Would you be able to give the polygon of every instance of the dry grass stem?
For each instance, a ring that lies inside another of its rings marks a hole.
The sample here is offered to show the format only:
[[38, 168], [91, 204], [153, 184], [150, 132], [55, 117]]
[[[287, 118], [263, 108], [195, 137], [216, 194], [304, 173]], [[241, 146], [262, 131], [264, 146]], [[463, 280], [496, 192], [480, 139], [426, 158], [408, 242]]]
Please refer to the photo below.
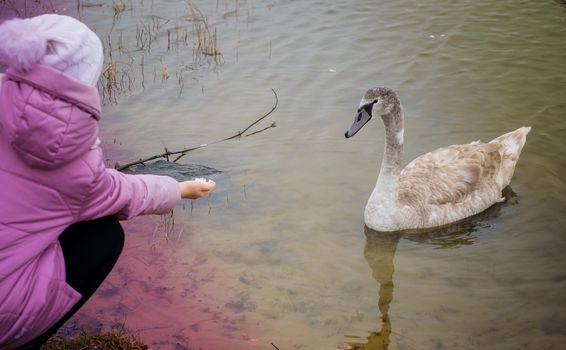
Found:
[[[146, 71], [149, 58], [152, 62], [159, 61], [159, 66], [154, 66], [154, 83], [160, 78], [162, 83], [172, 80], [171, 61], [163, 56], [172, 51], [179, 52], [183, 49], [187, 48], [192, 51], [192, 55], [179, 54], [178, 57], [192, 57], [192, 62], [184, 62], [174, 63], [180, 68], [175, 71], [175, 76], [180, 96], [184, 89], [188, 71], [197, 69], [207, 64], [224, 64], [223, 54], [220, 49], [217, 29], [209, 24], [209, 20], [193, 1], [187, 0], [188, 14], [184, 19], [191, 23], [186, 25], [179, 25], [178, 19], [174, 20], [163, 18], [155, 15], [147, 17], [136, 24], [135, 33], [124, 30], [114, 33], [112, 27], [104, 42], [106, 55], [104, 68], [99, 85], [103, 103], [117, 103], [119, 97], [140, 87], [144, 90], [147, 86]], [[79, 11], [87, 8], [104, 7], [112, 10], [116, 22], [121, 14], [128, 10], [133, 10], [132, 1], [122, 0], [112, 0], [111, 4], [100, 2], [84, 2], [77, 0], [77, 7]], [[231, 6], [230, 2], [224, 2], [225, 9], [229, 10]], [[240, 5], [236, 2], [235, 9], [237, 14]], [[139, 71], [134, 65], [140, 65]], [[143, 1], [138, 5], [144, 7]], [[192, 80], [199, 80], [192, 76]]]

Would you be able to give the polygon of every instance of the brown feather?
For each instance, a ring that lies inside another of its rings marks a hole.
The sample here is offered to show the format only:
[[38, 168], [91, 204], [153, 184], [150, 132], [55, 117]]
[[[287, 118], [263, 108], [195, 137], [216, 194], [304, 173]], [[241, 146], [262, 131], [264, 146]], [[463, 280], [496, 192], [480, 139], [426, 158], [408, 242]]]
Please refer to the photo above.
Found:
[[438, 149], [418, 157], [403, 170], [400, 176], [399, 200], [400, 204], [418, 207], [433, 205], [456, 204], [464, 201], [484, 183], [494, 183], [500, 160], [500, 155], [498, 150], [499, 144], [474, 143], [476, 144], [454, 145]]

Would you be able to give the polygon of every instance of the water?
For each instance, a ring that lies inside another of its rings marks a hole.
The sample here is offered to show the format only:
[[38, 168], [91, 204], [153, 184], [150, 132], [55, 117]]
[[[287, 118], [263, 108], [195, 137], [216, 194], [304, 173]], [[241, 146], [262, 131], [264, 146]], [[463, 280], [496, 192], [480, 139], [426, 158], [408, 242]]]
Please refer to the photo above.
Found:
[[[82, 7], [79, 15], [111, 46], [121, 70], [135, 77], [132, 87], [124, 87], [128, 74], [122, 74], [122, 94], [113, 101], [107, 97], [101, 126], [110, 165], [173, 149], [195, 146], [233, 135], [269, 110], [274, 105], [273, 87], [279, 96], [279, 108], [254, 130], [276, 122], [278, 126], [256, 135], [203, 148], [182, 159], [223, 170], [213, 196], [179, 206], [172, 218], [138, 218], [125, 225], [130, 233], [124, 255], [102, 290], [70, 324], [93, 329], [125, 325], [156, 349], [382, 349], [560, 349], [566, 342], [565, 206], [566, 138], [566, 8], [558, 1], [334, 1], [194, 1], [217, 36], [222, 57], [197, 55], [191, 38], [196, 25], [186, 1], [124, 1], [125, 11], [115, 13], [110, 5]], [[365, 90], [381, 84], [398, 90], [406, 113], [404, 164], [418, 155], [444, 145], [490, 139], [524, 125], [533, 126], [507, 194], [509, 200], [470, 222], [444, 231], [418, 235], [381, 235], [363, 228], [363, 209], [374, 184], [383, 148], [383, 127], [374, 120], [352, 139], [342, 137]], [[136, 36], [143, 25], [154, 25], [155, 38], [150, 49], [140, 50]], [[68, 3], [65, 11], [77, 15], [76, 3]], [[119, 50], [119, 38], [131, 54]], [[162, 82], [165, 68], [170, 78]]]

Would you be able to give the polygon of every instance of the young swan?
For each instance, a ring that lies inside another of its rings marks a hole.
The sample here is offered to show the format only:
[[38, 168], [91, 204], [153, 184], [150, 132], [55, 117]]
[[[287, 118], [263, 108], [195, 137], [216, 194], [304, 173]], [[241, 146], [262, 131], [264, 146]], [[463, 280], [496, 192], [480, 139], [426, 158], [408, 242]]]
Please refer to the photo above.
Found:
[[396, 231], [429, 228], [445, 225], [479, 213], [496, 203], [503, 200], [502, 191], [509, 183], [531, 127], [523, 127], [498, 137], [488, 143], [476, 141], [471, 143], [444, 147], [420, 156], [412, 161], [403, 169], [401, 165], [404, 135], [404, 115], [400, 100], [396, 92], [386, 87], [377, 87], [367, 91], [362, 99], [353, 124], [345, 134], [346, 138], [352, 137], [374, 116], [380, 116], [385, 126], [385, 148], [377, 183], [366, 205], [364, 216], [365, 224], [370, 228], [377, 231]]

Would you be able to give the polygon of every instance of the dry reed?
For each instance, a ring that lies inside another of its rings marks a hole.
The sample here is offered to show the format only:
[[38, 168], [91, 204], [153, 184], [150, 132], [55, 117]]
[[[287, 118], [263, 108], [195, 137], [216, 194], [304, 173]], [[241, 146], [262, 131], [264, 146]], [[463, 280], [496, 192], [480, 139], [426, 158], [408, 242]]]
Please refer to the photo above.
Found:
[[[217, 28], [209, 24], [209, 20], [193, 1], [187, 0], [188, 13], [182, 19], [191, 23], [187, 25], [179, 25], [178, 20], [171, 20], [157, 16], [153, 16], [136, 24], [135, 34], [122, 31], [116, 34], [111, 31], [104, 43], [106, 47], [106, 55], [104, 68], [99, 85], [102, 95], [103, 103], [117, 104], [119, 96], [129, 93], [137, 88], [147, 88], [146, 70], [148, 63], [158, 61], [158, 67], [154, 67], [154, 81], [164, 83], [171, 80], [176, 82], [179, 89], [179, 96], [183, 93], [185, 85], [187, 73], [207, 64], [224, 64], [224, 58], [219, 46]], [[121, 13], [133, 8], [132, 2], [123, 0], [113, 0], [112, 4], [84, 3], [78, 0], [77, 9], [100, 7], [110, 8], [113, 12], [114, 21], [120, 20]], [[181, 62], [176, 69], [171, 69], [169, 60], [165, 59], [167, 52], [181, 52], [181, 50], [192, 49], [192, 63]], [[229, 11], [229, 2], [225, 0], [224, 5], [227, 13]], [[236, 13], [240, 10], [236, 1]], [[176, 79], [169, 79], [174, 74]]]

